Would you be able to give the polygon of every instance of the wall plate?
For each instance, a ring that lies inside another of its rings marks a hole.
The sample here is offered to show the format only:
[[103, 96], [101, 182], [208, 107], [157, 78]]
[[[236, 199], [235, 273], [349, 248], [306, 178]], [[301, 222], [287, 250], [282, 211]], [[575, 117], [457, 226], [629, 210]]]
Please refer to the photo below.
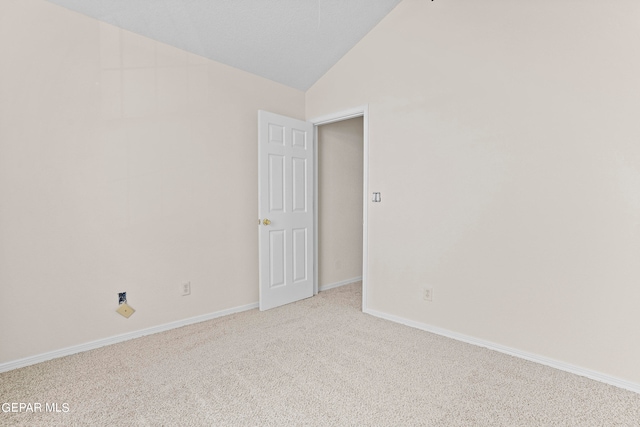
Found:
[[136, 311], [126, 303], [122, 303], [118, 308], [116, 311], [117, 312], [126, 318], [128, 318]]

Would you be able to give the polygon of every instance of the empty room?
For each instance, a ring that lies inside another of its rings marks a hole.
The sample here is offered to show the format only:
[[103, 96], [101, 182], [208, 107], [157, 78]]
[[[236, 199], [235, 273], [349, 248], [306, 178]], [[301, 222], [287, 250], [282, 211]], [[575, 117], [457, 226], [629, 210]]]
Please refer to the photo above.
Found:
[[0, 0], [0, 425], [405, 426], [639, 426], [640, 419], [640, 3], [636, 0], [485, 0], [200, 0]]

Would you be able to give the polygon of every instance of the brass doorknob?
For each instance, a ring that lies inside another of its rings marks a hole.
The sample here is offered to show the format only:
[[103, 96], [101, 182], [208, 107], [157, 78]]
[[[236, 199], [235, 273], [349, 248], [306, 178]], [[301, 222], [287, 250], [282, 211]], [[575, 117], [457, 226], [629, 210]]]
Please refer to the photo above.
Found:
[[271, 224], [271, 221], [268, 219], [264, 219], [263, 221], [263, 225], [267, 226]]

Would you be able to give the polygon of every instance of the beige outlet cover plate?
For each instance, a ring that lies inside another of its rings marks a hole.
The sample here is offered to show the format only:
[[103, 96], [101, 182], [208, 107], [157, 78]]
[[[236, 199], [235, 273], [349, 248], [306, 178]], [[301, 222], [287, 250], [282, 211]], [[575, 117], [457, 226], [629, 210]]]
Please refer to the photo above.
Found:
[[124, 303], [120, 305], [116, 311], [117, 312], [126, 318], [128, 318], [136, 311], [126, 303]]

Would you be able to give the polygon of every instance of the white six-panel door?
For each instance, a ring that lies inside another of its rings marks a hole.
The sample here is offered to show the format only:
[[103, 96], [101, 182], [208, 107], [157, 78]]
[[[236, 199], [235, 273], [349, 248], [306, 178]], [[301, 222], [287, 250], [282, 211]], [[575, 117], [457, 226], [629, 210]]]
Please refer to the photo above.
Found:
[[258, 111], [259, 131], [259, 253], [259, 275], [260, 285], [259, 298], [260, 310], [265, 310], [313, 296], [314, 265], [313, 172], [314, 163], [313, 154], [313, 124], [264, 111]]

